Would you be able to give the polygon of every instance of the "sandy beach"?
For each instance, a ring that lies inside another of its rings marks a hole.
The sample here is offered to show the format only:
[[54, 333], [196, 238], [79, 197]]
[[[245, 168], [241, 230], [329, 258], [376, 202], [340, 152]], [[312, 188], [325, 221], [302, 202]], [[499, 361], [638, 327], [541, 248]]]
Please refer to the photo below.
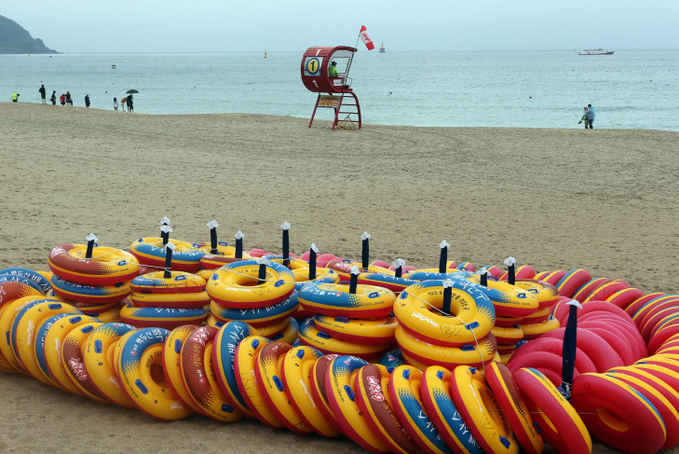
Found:
[[[60, 243], [84, 243], [86, 234], [95, 233], [103, 246], [127, 247], [138, 237], [157, 236], [160, 218], [167, 216], [172, 220], [172, 238], [188, 241], [210, 241], [206, 223], [216, 218], [220, 240], [231, 242], [238, 229], [245, 234], [245, 247], [280, 251], [282, 222], [291, 222], [290, 249], [299, 256], [314, 242], [321, 251], [359, 260], [363, 231], [371, 233], [371, 258], [391, 261], [401, 257], [416, 268], [437, 266], [440, 241], [450, 242], [450, 259], [500, 267], [508, 255], [540, 271], [585, 268], [595, 277], [620, 278], [647, 292], [678, 293], [679, 221], [679, 132], [640, 130], [593, 130], [509, 128], [421, 128], [365, 124], [361, 131], [331, 131], [318, 119], [310, 130], [307, 119], [239, 114], [158, 116], [24, 103], [0, 103], [0, 268], [17, 266], [46, 271], [49, 251]], [[271, 453], [363, 452], [350, 440], [297, 435], [248, 420], [226, 426], [196, 415], [175, 423], [158, 422], [140, 412], [104, 405], [57, 391], [27, 377], [0, 374], [0, 452], [126, 452], [191, 453], [198, 452]], [[612, 452], [598, 443], [594, 452]]]

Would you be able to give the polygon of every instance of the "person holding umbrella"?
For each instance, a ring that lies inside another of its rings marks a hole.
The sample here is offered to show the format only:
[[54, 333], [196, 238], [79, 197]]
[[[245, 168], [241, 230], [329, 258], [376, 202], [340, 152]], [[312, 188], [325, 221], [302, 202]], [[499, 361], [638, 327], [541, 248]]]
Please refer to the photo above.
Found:
[[132, 94], [139, 93], [137, 90], [133, 89], [126, 91], [127, 96], [126, 101], [128, 109], [128, 112], [133, 112], [133, 98]]

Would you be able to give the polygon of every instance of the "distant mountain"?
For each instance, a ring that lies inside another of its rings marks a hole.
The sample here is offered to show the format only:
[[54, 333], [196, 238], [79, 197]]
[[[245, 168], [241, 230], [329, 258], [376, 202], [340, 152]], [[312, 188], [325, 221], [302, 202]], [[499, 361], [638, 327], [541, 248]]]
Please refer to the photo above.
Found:
[[32, 38], [29, 32], [15, 22], [3, 16], [0, 16], [0, 54], [20, 54], [35, 53], [33, 54], [47, 53], [56, 54], [57, 52], [45, 46], [44, 42], [40, 39], [36, 39]]

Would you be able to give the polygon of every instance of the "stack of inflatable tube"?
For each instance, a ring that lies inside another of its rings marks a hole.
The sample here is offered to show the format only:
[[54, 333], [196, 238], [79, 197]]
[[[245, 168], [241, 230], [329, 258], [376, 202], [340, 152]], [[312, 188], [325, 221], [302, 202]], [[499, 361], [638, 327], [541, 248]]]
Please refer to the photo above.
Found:
[[170, 271], [170, 277], [165, 278], [165, 271], [156, 271], [135, 277], [130, 284], [132, 291], [129, 297], [130, 302], [121, 309], [121, 321], [137, 327], [158, 327], [170, 330], [185, 324], [201, 324], [207, 319], [207, 313], [205, 307], [209, 305], [210, 299], [205, 289], [206, 282], [202, 277], [185, 271]]
[[483, 291], [483, 287], [464, 280], [456, 280], [449, 281], [452, 293], [450, 314], [442, 314], [444, 287], [444, 282], [436, 280], [424, 281], [409, 287], [401, 293], [394, 306], [394, 314], [399, 324], [395, 331], [396, 339], [405, 361], [422, 369], [428, 366], [437, 365], [451, 369], [459, 365], [473, 365], [483, 368], [484, 364], [496, 358], [497, 352], [497, 343], [491, 331], [495, 320], [495, 311], [492, 303]]
[[51, 278], [51, 290], [57, 297], [86, 314], [112, 321], [120, 320], [119, 315], [122, 306], [129, 302], [124, 299], [131, 293], [130, 283], [132, 279], [138, 275], [140, 267], [138, 260], [130, 253], [114, 248], [99, 246], [93, 246], [91, 259], [86, 257], [87, 245], [75, 244], [64, 244], [54, 247], [49, 256], [48, 265], [54, 274]]
[[291, 270], [279, 263], [268, 261], [264, 264], [266, 275], [264, 281], [260, 283], [258, 278], [260, 265], [256, 260], [244, 260], [224, 265], [215, 271], [207, 283], [206, 290], [210, 298], [211, 325], [233, 321], [242, 321], [257, 329], [262, 337], [293, 342], [297, 336], [299, 325], [292, 317], [299, 309], [298, 295], [295, 278]]
[[304, 310], [315, 315], [301, 323], [299, 335], [301, 343], [317, 349], [325, 354], [335, 353], [342, 355], [352, 355], [369, 360], [376, 360], [390, 348], [395, 339], [396, 321], [391, 315], [396, 297], [393, 291], [383, 287], [358, 283], [356, 293], [350, 293], [350, 285], [334, 283], [308, 282], [302, 286], [299, 292], [300, 304]]

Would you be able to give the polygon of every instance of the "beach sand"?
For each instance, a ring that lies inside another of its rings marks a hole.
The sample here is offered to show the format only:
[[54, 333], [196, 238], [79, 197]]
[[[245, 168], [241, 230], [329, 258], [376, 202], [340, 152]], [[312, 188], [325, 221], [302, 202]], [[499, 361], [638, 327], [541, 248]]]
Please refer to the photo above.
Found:
[[[96, 233], [102, 246], [128, 247], [135, 238], [158, 235], [160, 218], [167, 216], [172, 220], [172, 238], [188, 241], [210, 241], [206, 223], [216, 218], [220, 240], [231, 242], [238, 229], [245, 233], [244, 247], [281, 251], [281, 223], [289, 221], [291, 252], [301, 255], [313, 241], [321, 251], [359, 260], [363, 231], [371, 233], [371, 258], [390, 262], [400, 257], [416, 267], [436, 267], [442, 239], [451, 243], [449, 258], [481, 265], [502, 265], [508, 255], [540, 271], [585, 268], [596, 277], [620, 278], [647, 292], [678, 293], [677, 262], [679, 251], [679, 133], [643, 130], [605, 130], [478, 128], [421, 128], [365, 124], [361, 131], [331, 131], [318, 119], [310, 130], [307, 119], [237, 114], [157, 116], [23, 103], [0, 103], [0, 268], [17, 266], [46, 271], [49, 251], [60, 243], [84, 243], [86, 234]], [[0, 374], [0, 452], [187, 452], [279, 453], [360, 452], [360, 448], [349, 440], [296, 435], [249, 420], [227, 425], [196, 416], [172, 424], [156, 421], [140, 412], [104, 405], [56, 391], [27, 377]], [[597, 443], [595, 452], [611, 451]]]

